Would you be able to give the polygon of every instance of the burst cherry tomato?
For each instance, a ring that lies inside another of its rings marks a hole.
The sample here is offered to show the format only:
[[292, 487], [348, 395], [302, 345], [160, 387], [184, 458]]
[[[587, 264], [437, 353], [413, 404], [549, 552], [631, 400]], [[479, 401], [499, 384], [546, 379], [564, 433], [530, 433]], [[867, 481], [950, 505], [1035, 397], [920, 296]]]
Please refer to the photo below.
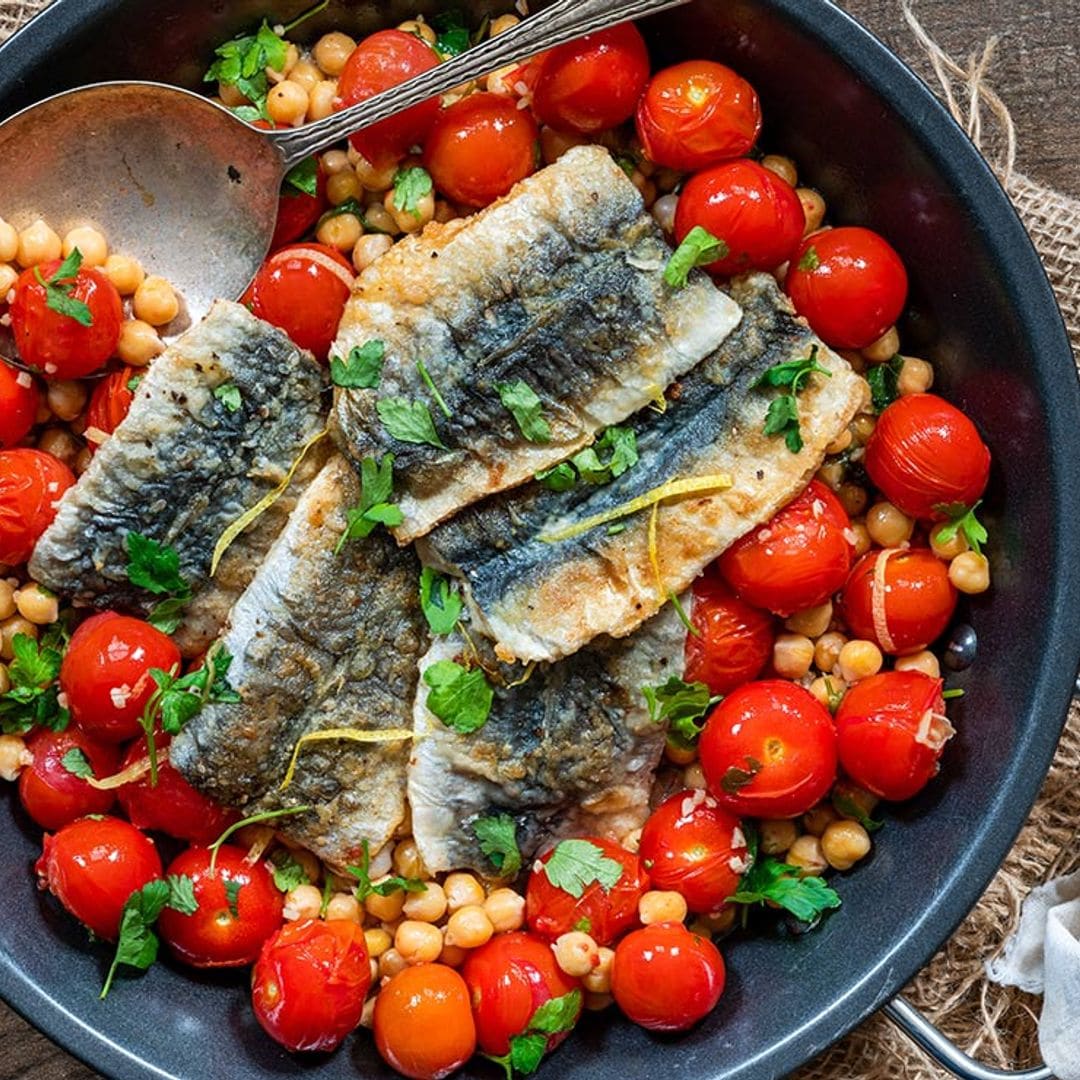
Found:
[[518, 108], [512, 99], [485, 92], [471, 95], [456, 102], [440, 114], [425, 144], [424, 160], [437, 188], [454, 201], [468, 206], [481, 207], [506, 194], [516, 182], [532, 174], [536, 170], [539, 132], [530, 114]]
[[60, 313], [47, 305], [47, 289], [38, 279], [38, 274], [50, 283], [62, 263], [58, 259], [24, 271], [18, 279], [10, 312], [16, 345], [23, 360], [50, 378], [73, 379], [88, 375], [104, 364], [116, 352], [123, 316], [120, 296], [115, 287], [100, 270], [81, 267], [76, 276], [56, 283], [74, 300], [82, 302], [89, 310], [91, 325], [85, 326], [73, 316]]
[[990, 453], [971, 420], [958, 409], [938, 396], [929, 393], [902, 396], [884, 410], [866, 447], [865, 466], [872, 481], [892, 503], [909, 515], [924, 520], [943, 520], [949, 516], [949, 508], [959, 505], [969, 509], [982, 495], [989, 480]]
[[392, 977], [379, 993], [374, 1009], [374, 1036], [379, 1053], [394, 1070], [412, 1080], [441, 1080], [465, 1064], [476, 1049], [476, 1032], [467, 985], [459, 973], [444, 964], [427, 963], [406, 968]]
[[32, 427], [35, 419], [39, 398], [38, 390], [31, 376], [0, 360], [0, 450], [9, 449], [21, 441]]
[[[380, 31], [363, 39], [349, 58], [339, 79], [338, 94], [342, 108], [361, 102], [432, 68], [440, 62], [436, 53], [415, 35], [393, 29]], [[353, 147], [378, 169], [389, 166], [405, 155], [412, 145], [423, 143], [439, 111], [439, 98], [432, 98], [394, 116], [353, 133], [350, 138]]]
[[35, 449], [18, 448], [0, 451], [0, 563], [15, 565], [26, 562], [31, 556], [34, 546], [56, 516], [58, 502], [65, 491], [75, 484], [75, 477], [69, 468], [52, 455]]
[[898, 320], [906, 301], [908, 285], [906, 270], [898, 254], [880, 235], [862, 227], [841, 227], [813, 234], [805, 239], [795, 253], [785, 281], [785, 288], [797, 312], [808, 320], [815, 332], [831, 346], [843, 349], [861, 349], [876, 341]]
[[650, 67], [647, 47], [639, 31], [629, 22], [587, 36], [552, 50], [543, 63], [533, 96], [533, 108], [540, 122], [562, 131], [573, 131], [588, 135], [615, 127], [631, 117], [648, 80]]
[[852, 554], [850, 519], [836, 496], [822, 483], [814, 479], [804, 492], [780, 511], [768, 522], [740, 539], [721, 556], [717, 564], [721, 573], [739, 596], [750, 604], [784, 615], [821, 604], [843, 585], [850, 569]]
[[739, 819], [718, 805], [714, 799], [701, 790], [685, 790], [670, 797], [651, 814], [642, 831], [640, 854], [648, 868], [652, 886], [658, 889], [675, 891], [683, 896], [690, 911], [702, 914], [717, 912], [737, 889], [739, 879], [749, 865], [746, 841]]
[[[105, 435], [111, 435], [126, 416], [134, 397], [134, 392], [131, 385], [132, 381], [142, 377], [137, 368], [125, 367], [112, 372], [97, 383], [92, 393], [86, 415], [86, 427], [89, 432], [95, 431]], [[97, 447], [92, 438], [87, 441], [92, 450]]]
[[351, 290], [354, 276], [352, 267], [340, 253], [327, 246], [313, 243], [287, 246], [272, 254], [259, 270], [245, 297], [255, 315], [280, 328], [299, 346], [309, 350], [321, 361], [326, 361]]
[[939, 759], [948, 740], [954, 733], [945, 715], [945, 706], [941, 691], [942, 681], [915, 671], [890, 671], [861, 680], [846, 693], [836, 714], [840, 761], [845, 772], [858, 784], [887, 801], [901, 801], [913, 797], [937, 772]]
[[721, 953], [709, 939], [693, 934], [680, 923], [658, 923], [635, 931], [625, 937], [616, 948], [612, 973], [612, 993], [618, 1006], [631, 1021], [651, 1031], [674, 1032], [690, 1028], [715, 1008], [724, 990], [726, 975]]
[[[624, 932], [638, 923], [638, 903], [649, 886], [649, 880], [638, 855], [631, 853], [612, 841], [590, 837], [587, 842], [599, 849], [601, 855], [618, 861], [623, 867], [623, 873], [611, 890], [605, 890], [597, 880], [586, 886], [580, 898], [552, 884], [543, 868], [534, 867], [529, 878], [526, 897], [526, 914], [529, 927], [546, 940], [553, 941], [562, 934], [587, 926], [587, 932], [601, 945], [608, 945]], [[540, 863], [546, 865], [554, 855], [557, 846], [540, 858]]]
[[287, 181], [282, 187], [279, 199], [277, 218], [271, 244], [271, 251], [275, 251], [283, 246], [299, 239], [314, 228], [328, 204], [326, 196], [327, 178], [320, 159], [316, 155], [316, 191], [314, 195], [299, 189]]
[[180, 664], [180, 653], [173, 641], [143, 620], [106, 611], [87, 620], [73, 634], [62, 663], [59, 678], [60, 688], [67, 697], [72, 718], [86, 733], [106, 741], [118, 742], [133, 738], [142, 732], [139, 721], [147, 701], [157, 688], [149, 669], [156, 668], [168, 672]]
[[727, 276], [754, 270], [772, 270], [791, 258], [803, 234], [805, 223], [804, 211], [793, 187], [777, 174], [748, 159], [723, 163], [696, 175], [689, 180], [680, 194], [675, 219], [675, 238], [680, 244], [694, 227], [700, 226], [726, 245], [727, 255], [706, 267], [710, 273]]
[[842, 614], [853, 634], [875, 642], [887, 654], [900, 655], [921, 651], [940, 636], [949, 624], [957, 603], [957, 592], [949, 580], [946, 565], [925, 547], [907, 550], [890, 549], [867, 552], [856, 564], [844, 589], [842, 601]]
[[329, 1051], [335, 1049], [359, 1023], [372, 977], [363, 929], [352, 921], [311, 919], [287, 924], [264, 943], [252, 973], [252, 1001], [257, 1020], [270, 1036], [290, 1051]]
[[759, 96], [748, 82], [729, 68], [717, 63], [702, 60], [684, 62], [665, 69], [654, 75], [637, 106], [636, 119], [637, 133], [649, 159], [657, 164], [681, 171], [692, 171], [747, 154], [761, 131], [762, 120]]
[[[524, 1033], [536, 1009], [550, 999], [561, 997], [580, 987], [578, 982], [563, 973], [556, 962], [550, 945], [527, 932], [500, 933], [483, 946], [470, 952], [462, 971], [470, 992], [479, 1048], [483, 1053], [501, 1057], [509, 1052], [511, 1037]], [[547, 1050], [553, 1050], [569, 1033], [563, 1032], [548, 1039]]]
[[102, 779], [116, 773], [119, 756], [116, 747], [93, 739], [73, 726], [61, 733], [40, 729], [28, 738], [26, 748], [33, 756], [33, 763], [22, 771], [19, 778], [19, 796], [24, 809], [43, 829], [56, 830], [82, 816], [107, 813], [115, 801], [115, 792], [97, 790], [64, 764], [64, 757], [78, 750], [91, 768], [95, 778]]
[[111, 941], [117, 938], [123, 906], [131, 894], [162, 875], [161, 860], [152, 841], [129, 823], [113, 817], [86, 817], [66, 825], [53, 835], [46, 834], [43, 841], [43, 852], [35, 866], [40, 888], [49, 890], [71, 914], [99, 937]]
[[736, 597], [721, 578], [704, 576], [694, 582], [690, 619], [698, 634], [688, 633], [686, 638], [684, 678], [688, 682], [700, 681], [706, 684], [712, 694], [725, 694], [758, 676], [771, 658], [774, 642], [773, 619], [769, 614]]
[[264, 862], [248, 863], [246, 850], [227, 844], [218, 849], [213, 876], [210, 872], [211, 851], [204, 847], [193, 847], [179, 855], [168, 868], [167, 875], [185, 876], [191, 879], [198, 910], [189, 916], [169, 907], [162, 911], [158, 923], [160, 934], [176, 955], [187, 964], [200, 968], [220, 968], [245, 966], [255, 961], [263, 944], [282, 926], [283, 898]]
[[794, 818], [810, 809], [827, 794], [836, 777], [837, 757], [835, 728], [828, 712], [807, 690], [786, 680], [767, 680], [747, 684], [726, 697], [710, 714], [700, 741], [699, 755], [711, 795], [739, 816], [774, 818]]

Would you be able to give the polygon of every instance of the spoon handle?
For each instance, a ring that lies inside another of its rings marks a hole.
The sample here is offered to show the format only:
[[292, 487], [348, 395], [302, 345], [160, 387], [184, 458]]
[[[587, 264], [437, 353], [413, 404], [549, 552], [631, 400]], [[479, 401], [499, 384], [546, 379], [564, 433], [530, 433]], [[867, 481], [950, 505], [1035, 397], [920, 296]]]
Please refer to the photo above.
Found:
[[401, 84], [317, 122], [292, 129], [267, 133], [282, 153], [287, 168], [359, 130], [460, 85], [573, 39], [601, 29], [689, 2], [685, 0], [557, 0], [542, 11], [524, 20], [509, 30]]

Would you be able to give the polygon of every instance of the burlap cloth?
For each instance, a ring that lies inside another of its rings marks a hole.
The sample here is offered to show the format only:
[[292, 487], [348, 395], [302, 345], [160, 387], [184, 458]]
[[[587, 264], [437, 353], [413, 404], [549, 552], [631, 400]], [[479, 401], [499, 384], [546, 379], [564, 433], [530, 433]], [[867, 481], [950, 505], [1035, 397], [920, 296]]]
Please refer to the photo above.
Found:
[[[1006, 1068], [1030, 1067], [1038, 1061], [1036, 1026], [1040, 999], [986, 982], [983, 966], [1016, 927], [1023, 898], [1032, 886], [1080, 867], [1080, 709], [1075, 706], [1040, 796], [1011, 853], [976, 907], [953, 937], [903, 993], [961, 1047], [986, 1063]], [[912, 28], [926, 52], [941, 86], [937, 88], [955, 116], [991, 160], [1040, 252], [1056, 292], [1075, 349], [1080, 356], [1080, 202], [1042, 186], [1013, 169], [1016, 138], [1006, 107], [984, 81], [994, 48], [993, 40], [962, 67], [943, 54], [906, 10]], [[888, 1021], [877, 1015], [800, 1072], [793, 1080], [940, 1080], [947, 1075], [929, 1063]], [[46, 0], [0, 0], [0, 42], [50, 2]]]

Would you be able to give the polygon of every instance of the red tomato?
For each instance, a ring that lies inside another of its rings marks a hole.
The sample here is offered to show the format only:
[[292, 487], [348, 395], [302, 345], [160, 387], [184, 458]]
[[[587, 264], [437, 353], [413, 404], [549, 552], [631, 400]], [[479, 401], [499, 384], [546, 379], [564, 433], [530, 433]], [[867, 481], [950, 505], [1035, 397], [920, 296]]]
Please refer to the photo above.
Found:
[[508, 192], [515, 183], [532, 174], [537, 167], [539, 131], [533, 118], [510, 99], [492, 93], [482, 92], [461, 99], [440, 113], [424, 145], [424, 160], [436, 187], [455, 202], [474, 207], [484, 206]]
[[938, 761], [948, 740], [955, 732], [945, 716], [945, 704], [941, 693], [942, 681], [915, 671], [890, 671], [861, 680], [845, 694], [835, 718], [840, 760], [844, 771], [860, 786], [889, 801], [901, 801], [914, 797], [938, 771]]
[[852, 552], [850, 518], [831, 489], [814, 479], [803, 493], [776, 514], [769, 522], [743, 537], [728, 549], [717, 562], [720, 572], [740, 597], [751, 604], [785, 616], [823, 603], [844, 584], [851, 566]]
[[84, 326], [74, 318], [49, 308], [46, 303], [47, 291], [38, 279], [37, 273], [49, 282], [61, 264], [61, 260], [57, 259], [24, 271], [18, 279], [10, 312], [16, 345], [23, 360], [50, 378], [73, 379], [88, 375], [104, 364], [116, 352], [123, 316], [120, 296], [115, 287], [101, 271], [93, 268], [81, 268], [76, 276], [61, 283], [64, 288], [71, 288], [70, 298], [83, 302], [90, 310], [91, 326]]
[[[498, 934], [486, 944], [470, 952], [462, 970], [470, 994], [479, 1049], [487, 1055], [502, 1056], [509, 1052], [511, 1037], [525, 1032], [536, 1009], [552, 998], [559, 998], [579, 988], [579, 983], [562, 972], [555, 960], [551, 946], [526, 931]], [[547, 1050], [552, 1051], [569, 1033], [563, 1032], [548, 1039]]]
[[699, 744], [700, 761], [712, 796], [741, 817], [794, 818], [810, 809], [827, 794], [837, 775], [836, 733], [829, 713], [807, 690], [786, 680], [767, 680], [747, 684], [726, 697], [710, 714]]
[[[142, 374], [136, 368], [125, 367], [112, 372], [98, 382], [91, 395], [86, 415], [86, 426], [88, 431], [95, 430], [105, 435], [111, 435], [126, 416], [134, 397], [134, 393], [130, 385], [133, 379], [142, 379]], [[87, 440], [91, 450], [96, 449], [96, 442], [92, 438]]]
[[106, 611], [85, 621], [73, 634], [61, 665], [59, 684], [67, 699], [72, 718], [83, 730], [95, 737], [111, 742], [119, 742], [136, 737], [142, 731], [139, 721], [147, 701], [157, 688], [149, 669], [154, 668], [169, 672], [180, 663], [180, 652], [172, 640], [143, 620]]
[[441, 1080], [465, 1064], [476, 1049], [476, 1031], [466, 983], [456, 971], [444, 964], [426, 963], [406, 968], [391, 978], [377, 995], [374, 1013], [374, 1035], [378, 1052], [395, 1071], [412, 1080]]
[[32, 376], [0, 360], [0, 450], [8, 449], [19, 443], [33, 427], [39, 400], [39, 394]]
[[102, 779], [116, 773], [119, 755], [115, 747], [91, 738], [76, 728], [70, 727], [61, 734], [41, 728], [27, 739], [26, 747], [33, 756], [33, 764], [23, 770], [19, 778], [19, 796], [23, 807], [38, 825], [45, 829], [55, 830], [85, 815], [106, 813], [115, 802], [115, 791], [98, 791], [63, 765], [63, 758], [73, 750], [79, 750], [90, 764], [95, 778]]
[[64, 908], [99, 937], [111, 941], [117, 938], [123, 906], [131, 895], [162, 874], [161, 861], [153, 842], [131, 824], [114, 817], [86, 817], [63, 826], [55, 835], [45, 834], [43, 841], [43, 852], [35, 866], [40, 888], [50, 890]]
[[958, 505], [969, 508], [983, 495], [989, 479], [990, 453], [971, 420], [952, 404], [933, 394], [913, 394], [901, 397], [882, 412], [865, 450], [865, 466], [872, 481], [892, 503], [909, 515], [924, 520], [943, 520], [949, 516], [949, 508]]
[[803, 234], [806, 217], [793, 187], [777, 174], [748, 159], [722, 163], [694, 176], [685, 184], [678, 201], [675, 220], [675, 238], [680, 244], [693, 228], [699, 226], [726, 244], [728, 254], [705, 268], [711, 273], [728, 276], [752, 270], [773, 270], [791, 258]]
[[670, 1032], [686, 1030], [712, 1011], [723, 993], [726, 976], [722, 955], [709, 939], [693, 934], [681, 923], [658, 923], [634, 931], [621, 941], [615, 951], [612, 973], [612, 993], [618, 1006], [631, 1021], [651, 1031]]
[[312, 195], [300, 190], [288, 183], [283, 185], [279, 198], [278, 213], [271, 243], [271, 251], [275, 251], [284, 245], [298, 240], [305, 234], [314, 229], [319, 219], [328, 206], [326, 195], [327, 176], [322, 166], [321, 159], [316, 156], [316, 194]]
[[737, 889], [739, 880], [749, 866], [746, 841], [739, 819], [718, 805], [714, 799], [701, 790], [685, 790], [670, 797], [651, 814], [642, 831], [640, 854], [648, 869], [653, 888], [678, 892], [683, 896], [690, 911], [701, 914], [716, 913]]
[[712, 694], [725, 694], [758, 676], [771, 658], [774, 642], [773, 620], [770, 615], [736, 597], [721, 579], [704, 575], [694, 582], [690, 620], [700, 634], [688, 633], [686, 638], [684, 678], [688, 682], [700, 681], [706, 684]]
[[649, 83], [637, 106], [636, 127], [639, 138], [649, 159], [659, 165], [682, 171], [698, 170], [728, 159], [744, 156], [753, 146], [761, 130], [762, 118], [759, 98], [752, 86], [734, 71], [718, 63], [701, 60], [683, 62], [658, 72]]
[[893, 248], [878, 234], [862, 227], [840, 227], [816, 233], [805, 238], [795, 253], [785, 281], [785, 288], [796, 310], [831, 347], [845, 349], [862, 349], [879, 339], [898, 319], [906, 302], [908, 279], [903, 263]]
[[[589, 836], [588, 842], [600, 849], [603, 855], [621, 863], [624, 869], [621, 877], [608, 892], [598, 881], [588, 885], [578, 898], [551, 883], [544, 870], [534, 866], [529, 879], [526, 897], [526, 914], [529, 927], [543, 938], [552, 941], [564, 933], [583, 928], [601, 945], [608, 945], [621, 934], [637, 924], [639, 899], [649, 887], [649, 880], [638, 855], [631, 853], [612, 841]], [[554, 848], [540, 858], [539, 862], [546, 865], [553, 856]]]
[[0, 451], [0, 563], [15, 565], [27, 562], [37, 541], [56, 516], [58, 502], [65, 491], [75, 484], [75, 476], [69, 468], [52, 455], [35, 449], [18, 448]]
[[[361, 102], [436, 66], [440, 61], [434, 50], [416, 36], [399, 30], [383, 30], [371, 35], [360, 43], [349, 58], [339, 79], [338, 94], [342, 108]], [[353, 147], [377, 168], [386, 167], [404, 156], [412, 146], [423, 142], [440, 110], [439, 98], [432, 98], [397, 115], [353, 133], [350, 138]]]
[[[191, 878], [198, 909], [193, 915], [185, 915], [171, 908], [162, 911], [158, 923], [160, 934], [176, 955], [187, 964], [200, 968], [220, 968], [245, 966], [255, 961], [263, 944], [282, 926], [283, 898], [264, 862], [248, 863], [245, 849], [226, 844], [218, 850], [213, 877], [210, 873], [211, 852], [206, 847], [192, 847], [180, 854], [167, 869], [166, 874]], [[236, 890], [231, 899], [226, 883]]]
[[648, 80], [650, 68], [648, 52], [642, 35], [632, 23], [623, 23], [561, 46], [551, 51], [543, 63], [533, 96], [533, 108], [540, 122], [562, 131], [573, 131], [588, 135], [615, 127], [631, 117]]
[[359, 1023], [372, 977], [363, 929], [352, 921], [312, 919], [286, 924], [263, 944], [252, 974], [252, 1003], [257, 1020], [271, 1037], [291, 1051], [327, 1051], [335, 1049]]
[[854, 635], [876, 642], [884, 653], [902, 655], [920, 651], [940, 636], [949, 624], [957, 604], [957, 593], [949, 579], [946, 565], [927, 548], [874, 550], [865, 554], [855, 566], [844, 589], [842, 600], [842, 615]]
[[325, 363], [354, 280], [353, 268], [339, 252], [325, 245], [313, 243], [287, 246], [272, 254], [257, 273], [245, 297], [254, 314], [282, 330], [299, 346], [310, 351]]

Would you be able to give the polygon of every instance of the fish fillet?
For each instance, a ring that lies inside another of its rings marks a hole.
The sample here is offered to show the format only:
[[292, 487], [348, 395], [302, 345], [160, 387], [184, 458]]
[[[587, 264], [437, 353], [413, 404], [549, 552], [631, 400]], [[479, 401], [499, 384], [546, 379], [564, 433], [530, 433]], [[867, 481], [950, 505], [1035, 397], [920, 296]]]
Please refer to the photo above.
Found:
[[[427, 228], [421, 236], [406, 238], [360, 276], [341, 323], [334, 353], [346, 357], [351, 349], [378, 340], [386, 349], [378, 389], [337, 389], [333, 417], [339, 444], [355, 461], [393, 451], [404, 523], [394, 531], [400, 543], [411, 541], [463, 507], [491, 493], [515, 486], [586, 445], [601, 428], [616, 423], [660, 396], [664, 388], [716, 348], [739, 321], [738, 307], [698, 271], [683, 290], [671, 290], [661, 278], [670, 251], [632, 183], [603, 148], [582, 146], [518, 185], [508, 196], [471, 218]], [[375, 406], [393, 398], [426, 403], [445, 449], [399, 441], [385, 430]], [[540, 399], [551, 434], [548, 442], [526, 441], [496, 387], [523, 379]], [[446, 406], [446, 416], [422, 376], [421, 362]]]
[[[474, 622], [494, 640], [501, 659], [553, 660], [573, 653], [599, 634], [621, 637], [631, 632], [661, 606], [668, 594], [682, 592], [709, 562], [750, 529], [768, 519], [802, 489], [823, 460], [825, 450], [866, 402], [867, 383], [795, 318], [769, 275], [754, 275], [734, 282], [731, 295], [745, 309], [742, 323], [718, 351], [679, 383], [662, 415], [646, 409], [629, 423], [636, 435], [640, 462], [606, 486], [578, 485], [559, 494], [537, 483], [491, 498], [438, 528], [419, 543], [422, 560], [463, 578]], [[557, 543], [541, 539], [585, 519], [618, 508], [674, 479], [729, 473], [735, 482], [727, 492], [664, 501], [656, 521], [659, 583], [649, 555], [649, 509], [624, 519], [625, 531], [611, 532], [606, 524]], [[808, 356], [816, 344], [819, 362], [832, 376], [815, 375], [798, 396], [804, 449], [792, 454], [782, 438], [763, 435], [767, 406], [779, 391], [753, 388], [762, 373], [776, 363]]]
[[169, 760], [195, 786], [224, 804], [248, 814], [310, 804], [311, 812], [279, 820], [280, 831], [339, 868], [357, 860], [365, 839], [374, 853], [388, 841], [405, 818], [405, 774], [409, 751], [406, 741], [360, 743], [343, 739], [309, 742], [302, 746], [294, 779], [284, 792], [280, 788], [298, 739], [318, 730], [410, 728], [417, 681], [417, 663], [428, 642], [417, 590], [419, 567], [412, 550], [399, 549], [385, 533], [347, 543], [337, 556], [333, 550], [346, 526], [345, 508], [358, 502], [358, 481], [347, 461], [335, 454], [303, 494], [288, 523], [231, 614], [223, 642], [234, 658], [228, 678], [243, 700], [238, 704], [207, 705], [172, 743]]
[[[540, 666], [520, 685], [497, 690], [492, 712], [484, 727], [469, 735], [460, 734], [442, 724], [426, 707], [427, 687], [421, 680], [415, 708], [415, 738], [408, 783], [413, 835], [430, 872], [467, 867], [492, 877], [494, 867], [481, 850], [473, 828], [479, 818], [505, 813], [515, 820], [518, 842], [525, 864], [550, 843], [569, 836], [596, 835], [618, 839], [642, 824], [649, 811], [649, 794], [666, 735], [663, 728], [651, 720], [640, 687], [659, 683], [682, 670], [683, 627], [670, 607], [625, 641], [597, 643], [558, 664]], [[422, 670], [438, 660], [456, 658], [466, 651], [463, 640], [439, 639], [421, 662]], [[487, 668], [499, 667], [485, 645]]]

